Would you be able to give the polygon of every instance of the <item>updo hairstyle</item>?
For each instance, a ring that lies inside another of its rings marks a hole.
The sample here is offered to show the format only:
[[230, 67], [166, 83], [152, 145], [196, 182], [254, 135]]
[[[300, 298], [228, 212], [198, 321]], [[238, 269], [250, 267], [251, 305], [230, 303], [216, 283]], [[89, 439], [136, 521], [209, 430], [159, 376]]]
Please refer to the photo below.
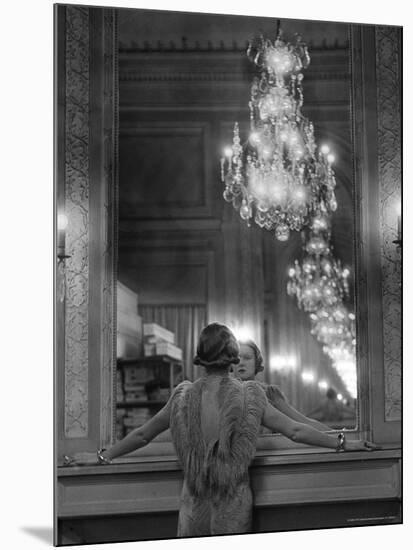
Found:
[[230, 365], [239, 363], [239, 345], [234, 335], [227, 326], [217, 323], [211, 323], [202, 330], [199, 339], [197, 349], [197, 354], [194, 359], [194, 364], [203, 366], [207, 368], [224, 368]]

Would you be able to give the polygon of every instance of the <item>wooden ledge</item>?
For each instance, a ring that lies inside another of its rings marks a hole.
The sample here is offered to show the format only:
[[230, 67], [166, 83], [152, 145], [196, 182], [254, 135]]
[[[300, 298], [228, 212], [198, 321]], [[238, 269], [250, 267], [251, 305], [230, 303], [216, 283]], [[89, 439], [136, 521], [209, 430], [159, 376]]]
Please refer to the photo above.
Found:
[[[401, 449], [388, 447], [378, 450], [369, 452], [357, 451], [338, 453], [329, 449], [313, 448], [280, 450], [275, 453], [271, 452], [259, 451], [253, 461], [252, 468], [298, 464], [333, 463], [355, 461], [370, 461], [392, 459], [392, 460], [401, 458]], [[148, 457], [136, 457], [118, 458], [112, 465], [80, 466], [59, 466], [56, 471], [59, 478], [65, 477], [99, 475], [107, 475], [152, 472], [173, 472], [181, 470], [176, 456]]]

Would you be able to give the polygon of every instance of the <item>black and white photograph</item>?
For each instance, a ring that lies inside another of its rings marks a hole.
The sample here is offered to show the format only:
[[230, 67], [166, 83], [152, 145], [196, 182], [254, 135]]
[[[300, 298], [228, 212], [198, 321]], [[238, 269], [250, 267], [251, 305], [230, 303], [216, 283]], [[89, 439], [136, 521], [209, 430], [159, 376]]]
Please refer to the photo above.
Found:
[[54, 52], [54, 545], [63, 546], [208, 537], [273, 533], [275, 546], [281, 532], [403, 524], [402, 505], [402, 128], [403, 26], [330, 20], [304, 19], [292, 5], [290, 17], [278, 16], [276, 3], [270, 16], [220, 13], [72, 4], [53, 5]]

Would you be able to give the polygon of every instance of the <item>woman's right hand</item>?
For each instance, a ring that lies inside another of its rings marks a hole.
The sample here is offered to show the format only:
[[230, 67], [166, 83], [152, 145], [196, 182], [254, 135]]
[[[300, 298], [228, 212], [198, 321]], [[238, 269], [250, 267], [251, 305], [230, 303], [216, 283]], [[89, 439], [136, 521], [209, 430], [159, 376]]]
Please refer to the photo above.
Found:
[[65, 455], [64, 458], [64, 465], [70, 466], [85, 465], [95, 465], [99, 464], [98, 458], [96, 452], [78, 452], [73, 455], [69, 456]]
[[347, 451], [372, 451], [380, 448], [381, 447], [369, 441], [365, 440], [346, 440], [345, 443], [344, 450]]

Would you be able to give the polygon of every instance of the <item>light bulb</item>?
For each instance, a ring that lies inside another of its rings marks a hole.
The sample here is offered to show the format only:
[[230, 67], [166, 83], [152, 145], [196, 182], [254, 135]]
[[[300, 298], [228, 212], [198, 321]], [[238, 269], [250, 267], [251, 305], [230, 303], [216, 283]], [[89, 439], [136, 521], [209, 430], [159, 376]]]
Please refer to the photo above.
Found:
[[260, 137], [258, 133], [257, 132], [253, 132], [250, 134], [250, 138], [249, 138], [251, 143], [259, 143], [260, 141]]
[[57, 217], [57, 227], [59, 231], [64, 231], [67, 227], [68, 223], [68, 219], [65, 213], [59, 213]]
[[231, 158], [233, 154], [233, 151], [231, 147], [226, 147], [224, 150], [224, 155], [227, 157]]
[[308, 371], [304, 371], [303, 373], [302, 371], [302, 378], [304, 382], [313, 382], [314, 380], [314, 375], [312, 372]]
[[321, 149], [320, 149], [323, 154], [326, 155], [330, 152], [330, 149], [328, 145], [325, 144], [321, 146]]
[[328, 162], [331, 164], [335, 161], [335, 156], [332, 154], [328, 154], [327, 157]]

